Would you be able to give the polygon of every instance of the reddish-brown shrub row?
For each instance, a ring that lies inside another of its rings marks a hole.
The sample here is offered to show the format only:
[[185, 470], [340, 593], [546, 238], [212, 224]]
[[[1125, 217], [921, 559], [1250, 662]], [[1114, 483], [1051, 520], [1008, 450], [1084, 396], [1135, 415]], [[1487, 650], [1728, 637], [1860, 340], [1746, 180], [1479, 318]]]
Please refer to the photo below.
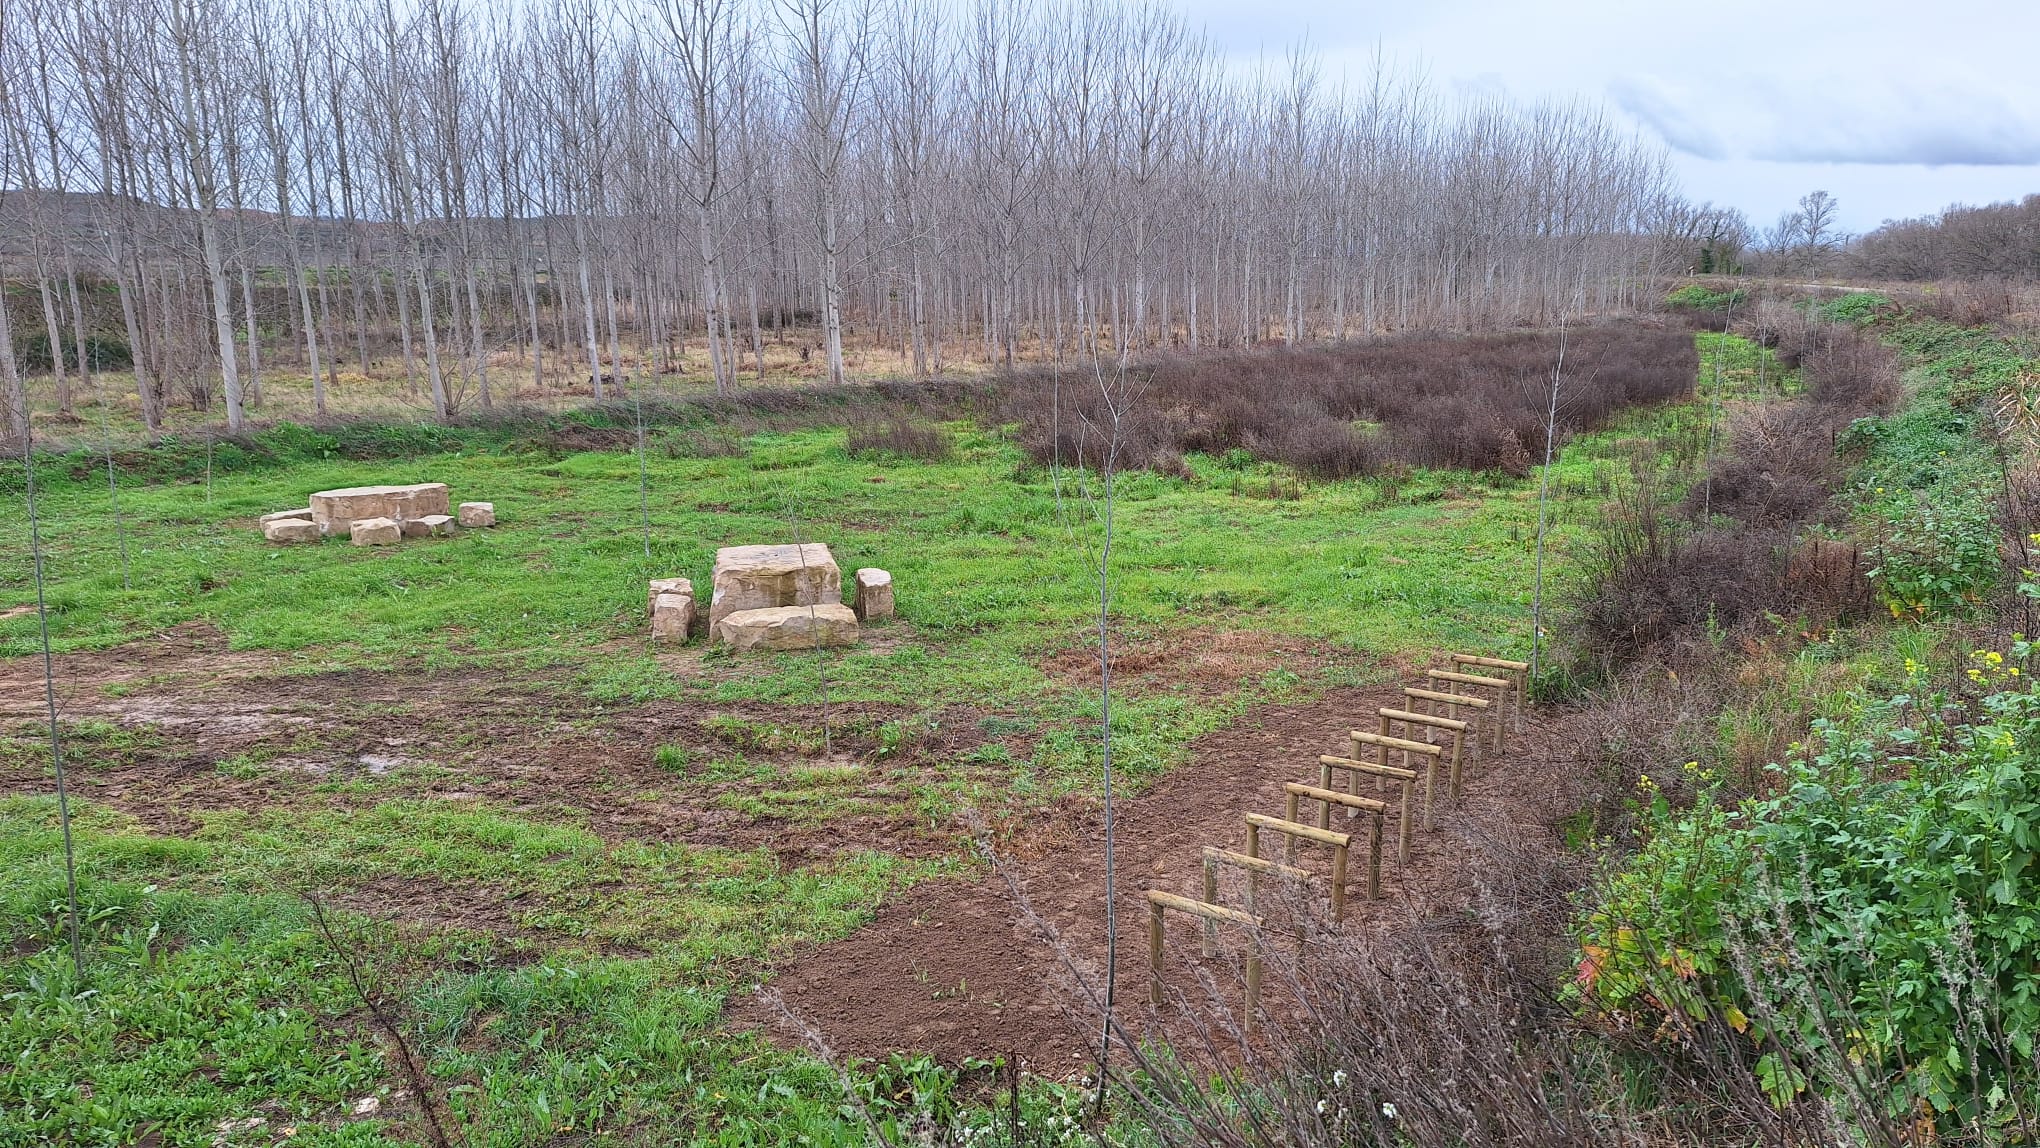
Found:
[[1805, 534], [1801, 528], [1823, 522], [1839, 526], [1843, 513], [1833, 497], [1847, 475], [1836, 449], [1842, 431], [1857, 418], [1891, 412], [1903, 397], [1897, 355], [1868, 332], [1829, 325], [1815, 332], [1800, 363], [1806, 394], [1792, 401], [1747, 407], [1735, 417], [1728, 449], [1687, 489], [1681, 522], [1664, 503], [1664, 476], [1654, 469], [1639, 470], [1636, 482], [1604, 514], [1587, 576], [1574, 599], [1574, 639], [1591, 663], [1605, 671], [1654, 653], [1675, 661], [1688, 654], [1706, 655], [1705, 634], [1735, 634], [1772, 624], [1769, 618], [1793, 618], [1812, 630], [1866, 614], [1876, 606], [1860, 550], [1852, 545]]
[[[1549, 391], [1561, 344], [1555, 331], [1479, 336], [1415, 335], [1335, 346], [1166, 357], [1133, 365], [1122, 380], [1116, 372], [1028, 370], [1008, 379], [1008, 415], [1022, 425], [1022, 445], [1036, 461], [1097, 466], [1113, 436], [1108, 394], [1118, 399], [1119, 465], [1142, 468], [1188, 451], [1216, 454], [1240, 448], [1322, 478], [1370, 474], [1392, 464], [1500, 471], [1523, 476], [1543, 454]], [[1686, 397], [1695, 383], [1698, 361], [1690, 333], [1679, 327], [1642, 319], [1579, 328], [1567, 334], [1557, 427], [1560, 438], [1601, 425], [1623, 408]]]

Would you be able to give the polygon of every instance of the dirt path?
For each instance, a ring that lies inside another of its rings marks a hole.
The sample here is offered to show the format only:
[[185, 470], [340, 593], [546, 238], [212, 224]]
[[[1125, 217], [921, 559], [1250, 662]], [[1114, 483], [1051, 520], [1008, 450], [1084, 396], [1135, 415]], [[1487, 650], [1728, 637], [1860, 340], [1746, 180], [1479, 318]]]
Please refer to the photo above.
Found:
[[[732, 1002], [731, 1023], [765, 1028], [787, 1044], [805, 1041], [800, 1024], [813, 1028], [837, 1054], [878, 1058], [896, 1049], [928, 1052], [947, 1062], [1017, 1052], [1034, 1072], [1057, 1078], [1082, 1069], [1096, 1038], [1094, 1014], [1078, 1008], [1075, 982], [1001, 877], [917, 886], [854, 936], [785, 961], [767, 987], [785, 1002], [784, 1012], [760, 996]], [[1317, 754], [1343, 751], [1343, 732], [1384, 704], [1402, 702], [1399, 688], [1343, 690], [1310, 704], [1267, 706], [1193, 744], [1192, 761], [1120, 809], [1115, 835], [1118, 855], [1119, 993], [1124, 1015], [1144, 1013], [1148, 977], [1145, 889], [1157, 888], [1195, 897], [1201, 886], [1201, 847], [1242, 845], [1244, 812], [1281, 813], [1283, 782], [1314, 779]], [[1095, 983], [1105, 952], [1102, 821], [1086, 809], [1024, 829], [1007, 849], [1007, 870], [1031, 911], [1060, 934], [1065, 950]], [[1507, 754], [1467, 783], [1465, 805], [1454, 814], [1523, 834], [1547, 835], [1555, 813], [1551, 764], [1559, 731], [1535, 720], [1527, 732], [1512, 738]], [[1440, 820], [1440, 828], [1415, 834], [1410, 865], [1396, 866], [1391, 842], [1384, 864], [1384, 897], [1378, 901], [1349, 900], [1348, 930], [1376, 929], [1463, 903], [1469, 890], [1461, 874], [1465, 851]], [[1195, 926], [1171, 919], [1170, 985], [1195, 994]], [[1222, 957], [1207, 969], [1222, 985], [1237, 979], [1230, 962]]]

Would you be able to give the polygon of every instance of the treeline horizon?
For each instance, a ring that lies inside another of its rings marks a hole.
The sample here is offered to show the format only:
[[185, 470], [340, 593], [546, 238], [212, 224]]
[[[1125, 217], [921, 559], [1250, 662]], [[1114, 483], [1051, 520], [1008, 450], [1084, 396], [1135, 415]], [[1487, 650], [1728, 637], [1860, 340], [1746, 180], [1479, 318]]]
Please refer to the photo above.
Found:
[[2016, 200], [1977, 205], [1953, 204], [1938, 213], [1888, 222], [1858, 238], [1850, 247], [1848, 263], [1853, 272], [1870, 278], [1913, 281], [1950, 279], [2040, 282], [2040, 192]]
[[19, 285], [0, 322], [11, 431], [26, 433], [27, 400], [15, 343], [36, 345], [64, 412], [102, 342], [122, 344], [138, 416], [152, 432], [177, 401], [241, 424], [266, 367], [291, 363], [322, 416], [343, 364], [366, 375], [392, 359], [440, 418], [568, 379], [608, 398], [627, 377], [673, 373], [690, 346], [704, 351], [718, 391], [765, 369], [766, 333], [802, 328], [828, 383], [843, 382], [845, 331], [924, 376], [965, 359], [997, 364], [1355, 338], [1418, 327], [1490, 329], [1642, 304], [1661, 275], [1691, 266], [1697, 212], [1680, 197], [1663, 155], [1581, 103], [1448, 102], [1384, 60], [1358, 80], [1333, 80], [1307, 51], [1242, 72], [1168, 6], [1141, 0], [634, 0], [617, 9], [584, 0], [535, 0], [495, 9], [448, 0], [318, 6], [263, 0], [0, 0], [0, 187], [0, 281]]

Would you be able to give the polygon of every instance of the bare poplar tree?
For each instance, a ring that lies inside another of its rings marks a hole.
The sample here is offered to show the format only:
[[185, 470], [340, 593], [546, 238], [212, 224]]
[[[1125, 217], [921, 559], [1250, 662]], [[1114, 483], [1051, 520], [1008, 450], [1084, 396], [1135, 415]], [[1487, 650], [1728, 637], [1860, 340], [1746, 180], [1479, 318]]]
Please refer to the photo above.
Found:
[[865, 88], [872, 23], [871, 0], [778, 0], [779, 27], [788, 47], [781, 67], [797, 123], [795, 145], [810, 183], [811, 209], [810, 224], [819, 255], [819, 274], [828, 382], [837, 386], [844, 382], [842, 327], [844, 296], [842, 278], [843, 242], [839, 219], [845, 160], [855, 134]]

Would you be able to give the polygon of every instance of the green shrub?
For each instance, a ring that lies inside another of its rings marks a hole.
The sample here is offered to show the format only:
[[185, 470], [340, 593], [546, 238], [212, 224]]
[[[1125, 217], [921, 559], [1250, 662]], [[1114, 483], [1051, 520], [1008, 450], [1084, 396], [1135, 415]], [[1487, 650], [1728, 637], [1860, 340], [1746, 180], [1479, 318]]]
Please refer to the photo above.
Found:
[[1905, 491], [1879, 507], [1883, 525], [1881, 535], [1866, 548], [1867, 576], [1894, 617], [1928, 617], [1966, 613], [1996, 584], [2000, 566], [1997, 529], [1987, 501], [1976, 491], [1944, 501], [1923, 493]]
[[1853, 292], [1821, 304], [1819, 309], [1823, 315], [1832, 321], [1867, 326], [1881, 318], [1896, 314], [1897, 308], [1889, 298], [1880, 294], [1868, 292]]
[[1722, 1020], [1750, 1038], [1759, 1080], [1781, 1105], [1803, 1091], [1857, 1092], [1839, 1073], [1861, 1073], [1887, 1116], [1902, 1119], [1923, 1109], [1971, 1126], [2006, 1119], [2007, 1098], [2032, 1087], [2034, 1036], [2040, 1028], [2040, 981], [2032, 975], [2040, 930], [2040, 696], [2015, 665], [2034, 652], [2021, 641], [2010, 656], [1980, 651], [1970, 677], [1993, 688], [1973, 720], [1942, 722], [1946, 698], [1894, 697], [1853, 725], [1818, 722], [1809, 757], [1782, 766], [1780, 790], [1729, 809], [1710, 794], [1685, 810], [1673, 810], [1645, 779], [1649, 845], [1611, 877], [1580, 929], [1579, 993], [1618, 1020], [1648, 1025], [1668, 1011]]
[[1713, 312], [1723, 312], [1742, 306], [1747, 294], [1739, 288], [1726, 292], [1716, 292], [1696, 283], [1683, 285], [1669, 293], [1665, 299], [1666, 304], [1674, 308]]

